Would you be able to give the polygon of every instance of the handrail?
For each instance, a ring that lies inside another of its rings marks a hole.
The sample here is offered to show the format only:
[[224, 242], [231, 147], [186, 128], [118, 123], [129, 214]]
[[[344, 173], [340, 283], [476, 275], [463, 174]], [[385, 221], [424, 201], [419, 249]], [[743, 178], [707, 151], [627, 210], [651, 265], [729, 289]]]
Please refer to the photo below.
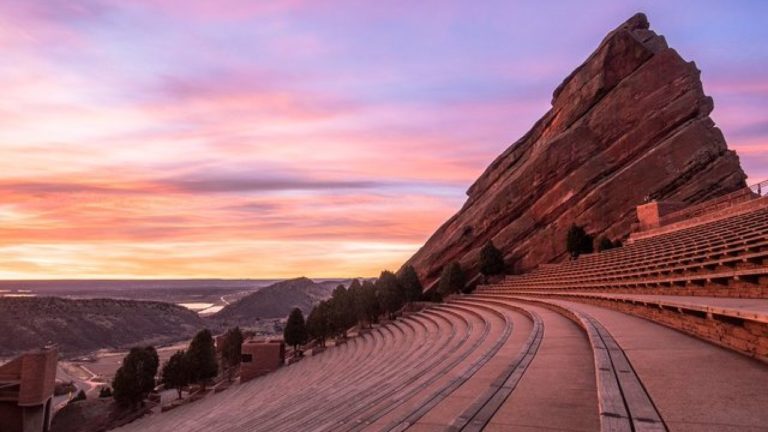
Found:
[[761, 197], [764, 196], [768, 195], [768, 180], [764, 180], [764, 181], [749, 186], [749, 189], [754, 193]]

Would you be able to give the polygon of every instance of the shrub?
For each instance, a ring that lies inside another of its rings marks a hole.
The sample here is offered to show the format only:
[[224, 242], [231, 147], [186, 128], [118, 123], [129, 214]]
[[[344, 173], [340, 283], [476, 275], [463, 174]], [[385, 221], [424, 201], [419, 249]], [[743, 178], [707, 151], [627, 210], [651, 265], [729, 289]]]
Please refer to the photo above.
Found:
[[596, 250], [599, 252], [605, 251], [614, 248], [614, 243], [609, 239], [605, 237], [602, 237], [596, 242], [597, 244]]
[[77, 392], [77, 394], [69, 401], [71, 402], [75, 402], [85, 400], [87, 399], [85, 392], [82, 389]]
[[566, 242], [567, 249], [573, 259], [584, 253], [593, 253], [593, 237], [586, 233], [583, 227], [573, 224], [569, 229]]
[[458, 262], [454, 262], [444, 267], [439, 282], [438, 291], [443, 297], [454, 293], [463, 292], [466, 288], [466, 278], [463, 270]]
[[505, 270], [504, 258], [502, 252], [497, 248], [495, 246], [492, 241], [488, 241], [481, 250], [480, 255], [480, 272], [485, 276], [493, 276], [503, 274]]
[[443, 301], [443, 297], [437, 289], [431, 289], [426, 291], [425, 291], [422, 297], [422, 300], [425, 301], [439, 303]]

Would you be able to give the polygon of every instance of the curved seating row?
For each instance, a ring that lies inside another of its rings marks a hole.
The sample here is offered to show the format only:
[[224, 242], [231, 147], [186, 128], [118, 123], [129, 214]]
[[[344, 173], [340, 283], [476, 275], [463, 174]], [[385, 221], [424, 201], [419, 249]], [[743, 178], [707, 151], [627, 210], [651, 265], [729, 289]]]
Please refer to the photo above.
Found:
[[548, 265], [525, 275], [509, 276], [500, 283], [479, 287], [484, 292], [521, 292], [546, 290], [643, 293], [650, 294], [679, 294], [730, 297], [768, 298], [768, 200], [761, 208], [729, 218], [722, 219], [658, 236], [642, 239], [623, 247], [589, 255], [557, 265]]

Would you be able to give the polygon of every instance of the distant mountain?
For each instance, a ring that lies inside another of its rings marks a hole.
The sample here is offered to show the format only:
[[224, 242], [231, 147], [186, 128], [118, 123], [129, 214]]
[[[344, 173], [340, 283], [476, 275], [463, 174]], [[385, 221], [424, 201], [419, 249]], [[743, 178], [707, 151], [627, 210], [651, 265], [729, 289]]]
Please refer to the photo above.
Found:
[[161, 344], [189, 338], [198, 330], [206, 326], [206, 322], [194, 312], [180, 306], [158, 302], [106, 299], [68, 299], [52, 297], [32, 297], [28, 298], [0, 298], [0, 356], [11, 356], [23, 351], [37, 348], [50, 344], [56, 344], [65, 356], [81, 354], [104, 348], [124, 348], [139, 344]]
[[298, 307], [304, 311], [306, 315], [316, 303], [331, 296], [333, 289], [340, 284], [347, 285], [346, 281], [326, 281], [316, 282], [305, 277], [285, 280], [263, 288], [256, 292], [242, 298], [236, 302], [226, 306], [220, 311], [209, 318], [230, 325], [237, 325], [248, 326], [259, 319], [278, 318], [285, 318], [294, 307]]

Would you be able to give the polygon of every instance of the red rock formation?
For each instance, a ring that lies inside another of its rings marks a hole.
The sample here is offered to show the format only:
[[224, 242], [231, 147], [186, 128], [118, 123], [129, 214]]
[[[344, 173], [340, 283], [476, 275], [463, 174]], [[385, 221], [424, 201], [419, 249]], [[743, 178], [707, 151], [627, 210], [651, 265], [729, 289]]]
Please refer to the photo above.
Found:
[[648, 197], [696, 203], [744, 187], [745, 177], [736, 154], [727, 149], [724, 137], [709, 116], [713, 108], [712, 99], [704, 94], [696, 65], [683, 60], [676, 51], [668, 47], [664, 38], [651, 31], [645, 14], [637, 14], [606, 36], [596, 51], [555, 90], [551, 109], [521, 138], [496, 159], [468, 190], [468, 199], [461, 210], [440, 227], [410, 260], [427, 286], [435, 281], [444, 265], [457, 259], [472, 274], [476, 271], [479, 249], [491, 238], [518, 272], [565, 258], [565, 235], [571, 223], [584, 225], [588, 233], [613, 239], [626, 237], [635, 218], [634, 208]]

